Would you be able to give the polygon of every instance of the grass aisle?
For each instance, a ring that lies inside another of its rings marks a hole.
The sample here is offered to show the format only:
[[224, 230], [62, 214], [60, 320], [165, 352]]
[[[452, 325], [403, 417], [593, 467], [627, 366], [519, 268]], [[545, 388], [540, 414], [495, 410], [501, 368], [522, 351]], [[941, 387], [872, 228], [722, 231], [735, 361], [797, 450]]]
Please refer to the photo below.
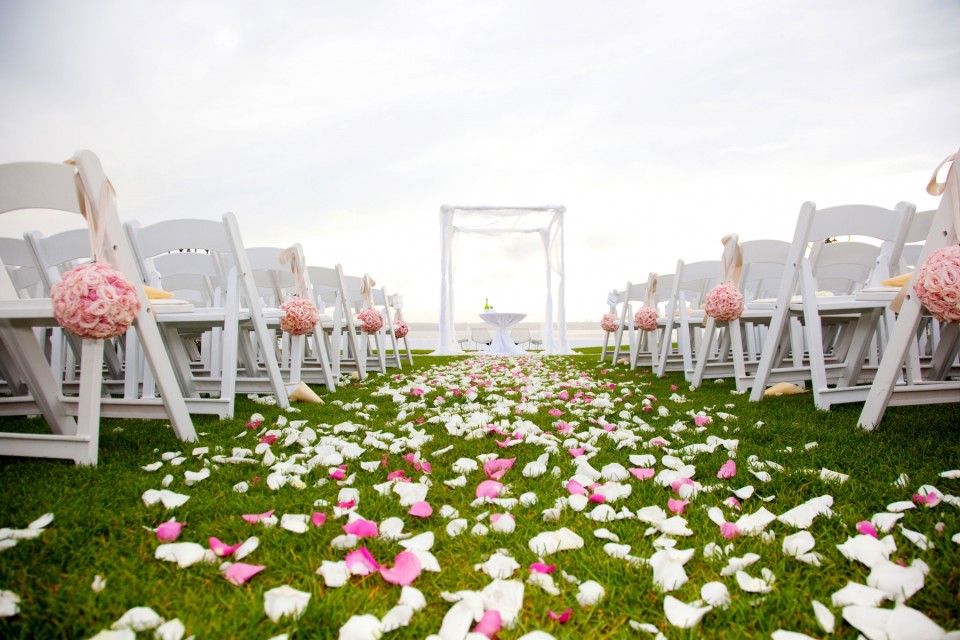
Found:
[[[960, 468], [960, 404], [892, 409], [874, 434], [855, 429], [860, 404], [817, 413], [808, 395], [772, 398], [756, 405], [731, 392], [731, 382], [708, 383], [691, 393], [678, 375], [658, 380], [648, 373], [601, 366], [593, 356], [505, 359], [421, 357], [416, 367], [323, 394], [326, 405], [297, 405], [299, 412], [284, 413], [272, 405], [239, 399], [236, 420], [195, 419], [201, 442], [182, 447], [169, 428], [155, 422], [103, 421], [99, 467], [90, 469], [53, 461], [0, 458], [0, 527], [22, 529], [48, 512], [54, 518], [37, 536], [0, 551], [0, 589], [19, 596], [19, 614], [0, 619], [0, 638], [89, 638], [108, 628], [132, 607], [150, 607], [165, 620], [178, 618], [195, 638], [376, 638], [380, 623], [367, 616], [409, 618], [409, 625], [383, 633], [384, 638], [426, 638], [443, 630], [458, 638], [486, 610], [496, 610], [505, 626], [496, 637], [509, 640], [540, 630], [556, 638], [760, 638], [785, 630], [825, 638], [812, 603], [820, 601], [835, 618], [835, 638], [856, 638], [860, 632], [842, 618], [850, 583], [878, 586], [879, 607], [893, 611], [892, 591], [908, 589], [907, 605], [947, 631], [960, 628], [960, 477], [940, 474]], [[213, 537], [231, 545], [256, 537], [260, 544], [241, 562], [265, 568], [236, 586], [223, 577], [225, 557], [184, 567], [154, 557], [161, 544], [153, 530], [172, 518], [184, 525], [176, 541], [208, 548]], [[302, 617], [271, 620], [264, 611], [264, 593], [284, 584], [311, 595]], [[678, 628], [674, 608], [706, 599], [718, 602], [688, 629]], [[165, 487], [190, 499], [176, 508], [144, 504], [144, 493]], [[344, 530], [368, 522], [377, 523], [379, 537], [349, 537]], [[394, 609], [400, 601], [416, 603], [416, 592], [387, 581], [388, 577], [421, 592], [426, 606]], [[4, 430], [39, 429], [35, 421], [4, 419]], [[848, 608], [848, 618], [864, 612], [870, 624], [883, 624], [885, 614]], [[880, 541], [858, 532], [858, 523], [873, 519]], [[271, 512], [278, 521], [252, 524], [241, 516]], [[898, 608], [916, 633], [927, 623]], [[916, 506], [887, 517], [888, 505], [905, 502]], [[825, 469], [849, 477], [845, 482], [824, 478]], [[90, 588], [97, 575], [106, 581], [101, 592]], [[210, 477], [186, 483], [206, 468]], [[566, 623], [551, 617], [571, 611]]]

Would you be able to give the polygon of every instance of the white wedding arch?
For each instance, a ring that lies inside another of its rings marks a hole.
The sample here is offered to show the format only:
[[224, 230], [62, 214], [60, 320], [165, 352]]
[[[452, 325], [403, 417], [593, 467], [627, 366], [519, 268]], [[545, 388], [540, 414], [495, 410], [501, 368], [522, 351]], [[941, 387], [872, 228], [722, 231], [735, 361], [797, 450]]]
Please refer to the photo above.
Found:
[[[478, 234], [490, 237], [513, 233], [538, 234], [544, 250], [545, 262], [545, 313], [541, 331], [544, 351], [549, 354], [567, 354], [572, 352], [568, 344], [566, 333], [564, 287], [564, 273], [563, 206], [519, 207], [465, 206], [442, 205], [440, 211], [441, 251], [441, 300], [438, 345], [434, 355], [450, 355], [462, 352], [456, 339], [453, 314], [454, 287], [453, 280], [453, 247], [460, 233]], [[558, 327], [555, 336], [554, 321]]]

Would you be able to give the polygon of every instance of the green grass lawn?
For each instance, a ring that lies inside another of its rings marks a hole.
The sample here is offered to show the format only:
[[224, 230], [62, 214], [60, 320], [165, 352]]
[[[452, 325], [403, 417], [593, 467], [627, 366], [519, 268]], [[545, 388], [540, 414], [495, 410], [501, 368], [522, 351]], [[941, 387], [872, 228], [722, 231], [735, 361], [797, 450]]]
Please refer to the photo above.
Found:
[[[452, 605], [450, 594], [488, 590], [495, 579], [478, 568], [499, 551], [520, 565], [507, 580], [523, 584], [523, 600], [514, 624], [496, 636], [508, 640], [539, 630], [558, 638], [655, 638], [636, 624], [652, 625], [667, 638], [764, 638], [781, 629], [823, 638], [811, 602], [822, 602], [836, 617], [835, 638], [858, 638], [831, 597], [850, 582], [869, 584], [872, 569], [843, 555], [837, 546], [859, 535], [855, 526], [932, 484], [949, 499], [905, 511], [890, 533], [890, 562], [929, 568], [922, 585], [905, 603], [946, 630], [960, 629], [960, 545], [950, 540], [960, 532], [960, 510], [949, 496], [960, 495], [960, 480], [939, 475], [960, 468], [960, 404], [889, 409], [878, 431], [867, 434], [854, 426], [862, 405], [839, 406], [830, 412], [815, 412], [809, 395], [773, 398], [753, 405], [723, 380], [689, 392], [679, 374], [664, 378], [599, 364], [595, 354], [565, 357], [505, 359], [417, 357], [417, 366], [344, 386], [332, 395], [317, 387], [325, 405], [297, 404], [297, 413], [239, 398], [235, 420], [195, 419], [200, 443], [179, 443], [168, 426], [158, 422], [103, 420], [99, 467], [85, 468], [58, 461], [0, 458], [0, 526], [19, 530], [49, 511], [55, 518], [40, 535], [0, 551], [0, 588], [19, 595], [19, 614], [0, 619], [0, 638], [88, 638], [109, 627], [131, 607], [147, 606], [167, 620], [178, 618], [196, 638], [335, 638], [353, 615], [385, 616], [399, 601], [402, 589], [377, 574], [351, 576], [343, 587], [328, 587], [317, 571], [323, 564], [343, 561], [350, 550], [332, 547], [348, 520], [344, 497], [360, 497], [354, 512], [373, 522], [399, 517], [407, 534], [435, 533], [431, 552], [442, 571], [424, 571], [412, 584], [427, 601], [405, 627], [382, 634], [384, 638], [424, 638], [439, 632]], [[649, 455], [657, 475], [689, 464], [698, 490], [681, 515], [691, 535], [664, 536], [656, 524], [635, 517], [667, 504], [679, 494], [653, 479], [627, 478], [603, 488], [622, 495], [602, 511], [593, 500], [581, 511], [564, 483], [616, 463], [628, 469], [649, 466], [637, 456]], [[171, 518], [186, 524], [176, 542], [207, 544], [212, 536], [232, 545], [256, 535], [260, 546], [242, 561], [266, 568], [237, 587], [224, 578], [218, 562], [183, 567], [154, 558], [160, 544], [152, 530]], [[832, 499], [832, 507], [809, 524], [820, 566], [808, 565], [783, 552], [783, 540], [802, 530], [774, 519], [761, 533], [725, 539], [709, 510], [732, 522], [763, 508], [777, 516], [822, 495]], [[731, 594], [728, 607], [712, 609], [691, 630], [674, 627], [663, 612], [668, 596], [692, 604], [710, 582], [721, 582]], [[283, 584], [312, 594], [302, 618], [271, 621], [264, 612], [264, 593]], [[682, 568], [688, 581], [666, 592], [656, 585], [650, 559], [669, 546], [694, 552]], [[386, 481], [394, 471], [428, 487], [429, 518], [413, 517]], [[245, 522], [242, 514], [326, 514], [326, 523], [301, 533]], [[499, 503], [477, 502], [477, 485], [486, 480], [482, 460], [516, 459], [499, 481], [507, 486]], [[540, 557], [530, 547], [531, 538], [563, 527], [583, 539], [582, 547]], [[724, 575], [730, 557], [760, 556], [743, 570], [752, 578], [775, 576], [766, 593], [745, 592], [735, 575]], [[379, 564], [390, 566], [403, 547], [395, 540], [362, 537], [354, 548], [366, 547]], [[159, 488], [169, 473], [169, 490], [191, 498], [172, 510], [142, 501], [145, 491]], [[532, 562], [554, 565], [555, 596], [528, 581]], [[605, 594], [596, 604], [581, 606], [576, 595], [588, 580], [600, 584]], [[3, 430], [44, 429], [35, 419], [3, 419]], [[512, 533], [497, 532], [490, 516], [510, 513], [516, 522]], [[736, 508], [727, 505], [733, 491], [752, 485], [756, 490]], [[168, 452], [181, 452], [182, 462], [144, 471]], [[545, 474], [525, 476], [524, 469], [548, 452]], [[227, 463], [235, 447], [249, 449], [254, 463]], [[187, 487], [185, 473], [210, 469], [210, 477]], [[850, 476], [843, 484], [820, 479], [823, 468]], [[462, 457], [480, 462], [478, 469], [466, 473], [453, 469]], [[900, 525], [929, 539], [926, 550], [909, 540]], [[733, 458], [736, 476], [718, 480], [718, 469]], [[466, 519], [466, 529], [454, 538], [447, 527], [454, 518]], [[579, 468], [569, 449], [584, 448], [588, 464]], [[270, 429], [279, 435], [276, 443], [256, 448]], [[589, 518], [606, 511], [622, 516], [607, 522]], [[90, 588], [97, 574], [107, 581], [102, 592]], [[344, 481], [330, 478], [343, 457]], [[565, 625], [549, 616], [573, 609]], [[261, 426], [246, 426], [256, 412], [265, 417]], [[299, 433], [302, 441], [283, 446], [287, 435]], [[463, 487], [444, 484], [464, 475]], [[280, 474], [287, 485], [270, 488]], [[263, 449], [275, 461], [265, 467]]]

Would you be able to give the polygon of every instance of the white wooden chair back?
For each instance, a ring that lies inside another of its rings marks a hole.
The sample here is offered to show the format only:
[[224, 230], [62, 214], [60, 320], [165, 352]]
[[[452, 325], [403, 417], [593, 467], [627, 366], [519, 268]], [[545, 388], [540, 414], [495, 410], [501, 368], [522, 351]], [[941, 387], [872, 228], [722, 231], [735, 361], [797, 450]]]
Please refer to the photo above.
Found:
[[53, 312], [51, 299], [18, 300], [6, 269], [0, 269], [0, 341], [4, 361], [14, 361], [30, 392], [31, 401], [50, 427], [52, 434], [0, 434], [0, 453], [7, 455], [64, 458], [89, 465], [98, 461], [99, 425], [101, 415], [166, 417], [181, 440], [195, 441], [197, 437], [137, 274], [136, 262], [119, 221], [114, 193], [104, 174], [98, 158], [90, 151], [79, 151], [72, 160], [72, 165], [48, 163], [14, 163], [0, 166], [0, 214], [16, 210], [47, 209], [81, 214], [102, 230], [104, 259], [134, 284], [142, 304], [133, 322], [161, 393], [161, 401], [123, 402], [106, 411], [109, 401], [101, 397], [103, 357], [103, 339], [83, 339], [79, 396], [74, 403], [64, 396], [33, 331], [34, 326], [52, 324]]
[[308, 265], [307, 270], [311, 285], [311, 299], [321, 311], [332, 308], [332, 319], [329, 327], [324, 327], [325, 332], [329, 332], [329, 350], [334, 376], [338, 379], [344, 369], [354, 369], [362, 381], [366, 375], [366, 357], [357, 357], [361, 352], [359, 333], [356, 326], [354, 310], [351, 306], [342, 266], [337, 264], [332, 267]]
[[[828, 304], [835, 314], [844, 304], [844, 299], [817, 298], [817, 284], [814, 274], [814, 263], [829, 245], [817, 246], [830, 238], [861, 236], [884, 244], [884, 250], [879, 253], [873, 275], [877, 280], [889, 277], [893, 266], [898, 264], [914, 208], [910, 203], [899, 203], [893, 210], [870, 205], [845, 205], [818, 210], [813, 202], [806, 202], [801, 207], [793, 240], [787, 257], [774, 312], [764, 345], [750, 397], [751, 401], [760, 401], [769, 383], [783, 381], [795, 382], [810, 379], [818, 408], [827, 408], [824, 391], [830, 382], [845, 386], [856, 383], [862, 372], [863, 363], [885, 304], [851, 303], [851, 312], [858, 320], [850, 329], [853, 342], [847, 344], [838, 367], [828, 374], [825, 361], [821, 311]], [[776, 367], [782, 359], [783, 339], [791, 314], [791, 300], [798, 292], [801, 296], [802, 312], [795, 313], [793, 317], [802, 317], [809, 364], [800, 365], [799, 354], [794, 354], [794, 367]], [[817, 248], [808, 254], [808, 246]], [[775, 368], [781, 369], [773, 376]]]

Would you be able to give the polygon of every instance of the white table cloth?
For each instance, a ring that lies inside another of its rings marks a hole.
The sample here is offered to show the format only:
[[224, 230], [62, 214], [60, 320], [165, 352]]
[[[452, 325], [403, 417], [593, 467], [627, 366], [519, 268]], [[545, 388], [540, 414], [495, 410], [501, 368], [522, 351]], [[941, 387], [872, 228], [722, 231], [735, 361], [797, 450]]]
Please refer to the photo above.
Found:
[[525, 318], [527, 314], [519, 313], [505, 313], [486, 311], [478, 315], [484, 322], [496, 328], [491, 344], [482, 353], [490, 355], [525, 355], [526, 351], [514, 343], [509, 333], [509, 328]]

